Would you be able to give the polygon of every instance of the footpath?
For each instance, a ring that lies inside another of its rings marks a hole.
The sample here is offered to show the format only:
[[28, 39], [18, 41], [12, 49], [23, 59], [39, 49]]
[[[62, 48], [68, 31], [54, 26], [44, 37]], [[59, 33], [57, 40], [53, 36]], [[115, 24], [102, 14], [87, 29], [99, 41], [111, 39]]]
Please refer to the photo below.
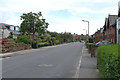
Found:
[[[79, 71], [79, 78], [99, 78], [99, 72], [96, 65], [97, 63], [97, 58], [95, 53], [95, 57], [91, 57], [90, 53], [88, 53], [88, 49], [85, 47], [84, 46], [82, 56], [81, 63]], [[95, 52], [96, 52], [96, 51], [95, 50]]]

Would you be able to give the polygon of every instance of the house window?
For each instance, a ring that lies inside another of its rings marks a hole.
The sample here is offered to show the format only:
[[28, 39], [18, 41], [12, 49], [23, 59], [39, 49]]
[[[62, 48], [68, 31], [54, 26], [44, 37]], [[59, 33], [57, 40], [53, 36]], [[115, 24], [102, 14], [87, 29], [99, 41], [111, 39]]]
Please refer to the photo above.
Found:
[[10, 30], [10, 26], [6, 25], [5, 24], [6, 28]]
[[10, 26], [10, 30], [14, 30], [14, 26]]

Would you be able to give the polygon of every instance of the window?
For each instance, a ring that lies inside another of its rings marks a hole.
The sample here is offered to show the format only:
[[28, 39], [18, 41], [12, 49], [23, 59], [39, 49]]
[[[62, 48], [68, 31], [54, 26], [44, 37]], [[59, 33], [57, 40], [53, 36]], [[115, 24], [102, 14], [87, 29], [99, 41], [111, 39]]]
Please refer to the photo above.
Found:
[[19, 27], [16, 27], [16, 30], [19, 31]]
[[14, 30], [14, 26], [10, 26], [10, 30]]

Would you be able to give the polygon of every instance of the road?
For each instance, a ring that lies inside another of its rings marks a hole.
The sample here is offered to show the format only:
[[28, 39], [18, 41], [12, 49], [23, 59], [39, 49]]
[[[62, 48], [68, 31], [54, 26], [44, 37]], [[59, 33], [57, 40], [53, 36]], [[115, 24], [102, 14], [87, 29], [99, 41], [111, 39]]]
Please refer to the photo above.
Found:
[[3, 59], [2, 62], [2, 71], [3, 69], [2, 76], [4, 78], [74, 78], [76, 76], [77, 68], [79, 64], [80, 57], [82, 53], [82, 48], [84, 44], [79, 42], [75, 42], [77, 43], [70, 43], [65, 45], [61, 45], [56, 47], [50, 48], [39, 48], [42, 49], [38, 52], [27, 54], [16, 56], [9, 58]]

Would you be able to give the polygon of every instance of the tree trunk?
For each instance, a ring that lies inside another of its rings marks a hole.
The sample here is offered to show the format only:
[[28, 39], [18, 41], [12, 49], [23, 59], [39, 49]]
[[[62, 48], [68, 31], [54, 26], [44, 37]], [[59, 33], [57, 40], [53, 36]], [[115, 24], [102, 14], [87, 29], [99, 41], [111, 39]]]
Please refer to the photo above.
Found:
[[32, 48], [34, 48], [34, 34], [36, 33], [33, 33], [32, 38]]

